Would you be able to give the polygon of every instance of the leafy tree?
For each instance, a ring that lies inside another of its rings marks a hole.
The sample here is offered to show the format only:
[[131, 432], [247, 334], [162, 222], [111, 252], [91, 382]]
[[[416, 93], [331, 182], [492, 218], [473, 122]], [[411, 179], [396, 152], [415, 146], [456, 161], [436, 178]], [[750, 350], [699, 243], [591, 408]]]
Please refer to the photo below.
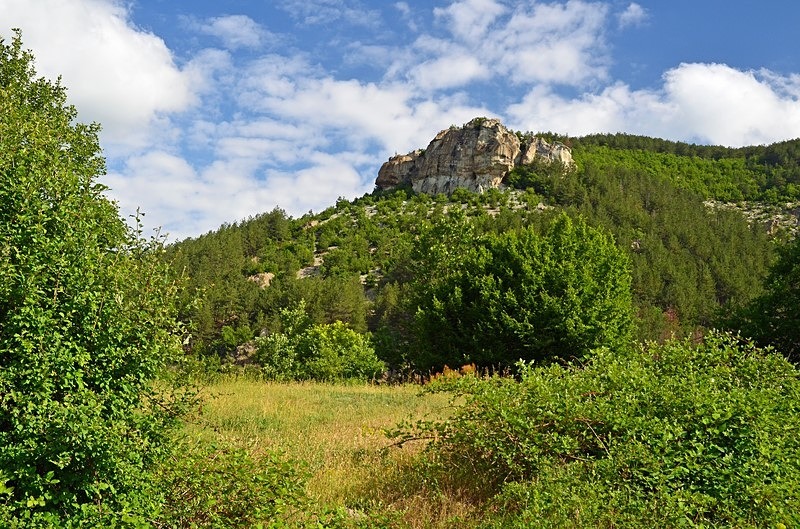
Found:
[[178, 287], [161, 258], [160, 241], [141, 239], [141, 231], [128, 228], [96, 179], [105, 172], [98, 139], [99, 125], [78, 123], [76, 109], [66, 103], [66, 88], [36, 76], [31, 53], [23, 50], [19, 31], [9, 45], [0, 40], [0, 367], [0, 525], [4, 527], [111, 526], [146, 509], [148, 500], [139, 494], [149, 468], [158, 460], [168, 431], [181, 409], [168, 384], [153, 385], [153, 380], [181, 350], [174, 301]]
[[765, 293], [740, 312], [733, 325], [762, 345], [772, 345], [792, 361], [796, 363], [800, 362], [800, 239], [796, 239], [780, 249], [778, 258], [771, 268], [765, 284]]
[[[691, 162], [677, 156], [598, 148], [594, 149], [577, 149], [574, 153], [580, 169], [566, 176], [539, 179], [546, 186], [541, 188], [550, 204], [582, 215], [590, 224], [610, 230], [620, 247], [629, 254], [632, 264], [634, 300], [640, 317], [637, 337], [644, 340], [667, 338], [675, 332], [682, 334], [701, 326], [712, 326], [719, 313], [745, 304], [759, 294], [773, 248], [763, 230], [750, 226], [738, 212], [708, 209], [696, 190], [682, 189], [675, 182], [692, 182], [687, 176]], [[695, 175], [705, 175], [705, 170], [696, 170]], [[523, 177], [528, 168], [521, 167]]]
[[282, 309], [279, 314], [280, 324], [280, 331], [276, 331], [265, 337], [256, 338], [256, 352], [255, 359], [261, 366], [266, 377], [275, 380], [293, 380], [301, 377], [302, 369], [299, 346], [302, 337], [313, 325], [311, 318], [307, 315], [305, 301], [301, 300], [296, 306]]
[[452, 244], [436, 230], [432, 232], [439, 244], [422, 243], [423, 259], [431, 270], [422, 270], [411, 300], [415, 313], [415, 348], [420, 352], [413, 360], [420, 369], [476, 363], [483, 366], [510, 365], [520, 359], [531, 360], [579, 357], [602, 345], [626, 347], [631, 337], [632, 313], [629, 260], [608, 235], [562, 214], [554, 220], [543, 236], [528, 228], [473, 240], [468, 224], [448, 224], [444, 231], [453, 239], [460, 233], [461, 244]]
[[324, 380], [353, 379], [369, 380], [382, 372], [385, 367], [375, 354], [369, 335], [360, 334], [338, 320], [330, 324], [314, 324], [307, 313], [305, 301], [301, 300], [297, 305], [280, 311], [281, 331], [257, 339], [256, 361], [261, 364], [264, 374], [271, 379], [284, 380], [303, 379]]
[[358, 333], [338, 321], [331, 324], [312, 326], [301, 339], [301, 357], [303, 361], [303, 378], [318, 380], [356, 379], [369, 381], [384, 371], [385, 365], [377, 358], [369, 336]]

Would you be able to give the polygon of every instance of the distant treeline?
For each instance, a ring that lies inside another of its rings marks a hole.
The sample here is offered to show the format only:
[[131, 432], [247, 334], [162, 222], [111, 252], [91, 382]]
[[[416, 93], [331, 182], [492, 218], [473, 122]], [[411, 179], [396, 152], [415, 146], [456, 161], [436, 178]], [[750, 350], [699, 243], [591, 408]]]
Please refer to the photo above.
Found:
[[561, 140], [573, 146], [577, 159], [588, 153], [602, 153], [617, 160], [633, 162], [655, 174], [662, 168], [667, 169], [677, 177], [674, 183], [678, 186], [693, 190], [706, 197], [726, 201], [754, 200], [772, 202], [800, 200], [800, 138], [767, 145], [735, 148], [712, 145], [699, 145], [628, 134], [619, 133], [590, 135], [579, 138]]

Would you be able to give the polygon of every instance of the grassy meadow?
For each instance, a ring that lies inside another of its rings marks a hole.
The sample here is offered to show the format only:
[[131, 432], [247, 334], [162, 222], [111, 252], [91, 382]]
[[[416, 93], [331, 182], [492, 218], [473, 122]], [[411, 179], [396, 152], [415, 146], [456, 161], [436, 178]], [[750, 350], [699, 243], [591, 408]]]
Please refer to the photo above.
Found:
[[188, 435], [210, 442], [221, 440], [244, 448], [254, 455], [267, 451], [280, 453], [307, 471], [306, 491], [313, 503], [326, 508], [343, 508], [357, 516], [361, 513], [387, 513], [393, 526], [414, 528], [462, 526], [472, 519], [476, 506], [455, 491], [448, 495], [446, 486], [426, 487], [426, 473], [416, 470], [417, 457], [425, 441], [407, 443], [399, 448], [383, 431], [407, 420], [432, 420], [445, 418], [451, 408], [449, 397], [443, 393], [423, 394], [419, 385], [379, 385], [306, 382], [274, 382], [254, 380], [239, 376], [227, 376], [204, 386], [202, 412], [186, 426]]

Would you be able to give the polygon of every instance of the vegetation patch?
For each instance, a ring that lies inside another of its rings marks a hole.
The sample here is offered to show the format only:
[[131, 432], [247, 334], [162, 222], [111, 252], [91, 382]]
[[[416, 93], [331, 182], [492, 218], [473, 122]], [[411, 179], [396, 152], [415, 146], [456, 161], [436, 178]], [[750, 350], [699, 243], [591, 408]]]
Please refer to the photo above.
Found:
[[800, 483], [800, 379], [795, 368], [781, 356], [725, 334], [711, 333], [697, 346], [688, 341], [674, 341], [629, 352], [598, 350], [585, 365], [549, 366], [519, 364], [519, 379], [465, 377], [445, 379], [434, 387], [467, 399], [449, 419], [408, 425], [393, 433], [400, 443], [427, 437], [434, 440], [427, 450], [433, 477], [486, 492], [493, 514], [486, 519], [486, 527], [526, 527], [535, 522], [538, 527], [669, 527], [692, 526], [735, 527], [798, 526], [800, 503], [796, 492]]

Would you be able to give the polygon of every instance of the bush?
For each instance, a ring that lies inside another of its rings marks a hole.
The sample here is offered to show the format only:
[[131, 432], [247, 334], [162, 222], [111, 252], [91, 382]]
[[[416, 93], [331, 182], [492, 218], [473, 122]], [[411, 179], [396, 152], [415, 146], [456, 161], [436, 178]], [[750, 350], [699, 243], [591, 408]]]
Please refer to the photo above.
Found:
[[236, 441], [219, 438], [212, 442], [199, 439], [185, 438], [175, 440], [173, 453], [158, 470], [151, 491], [152, 496], [161, 500], [161, 507], [149, 517], [151, 524], [142, 527], [162, 529], [181, 528], [247, 529], [255, 527], [266, 529], [315, 529], [324, 528], [333, 529], [389, 527], [391, 522], [380, 514], [365, 514], [316, 504], [306, 493], [306, 483], [310, 475], [301, 463], [289, 460], [279, 453], [263, 451], [254, 446], [242, 446]]
[[470, 376], [444, 382], [441, 387], [466, 399], [449, 420], [409, 426], [394, 435], [402, 439], [434, 436], [428, 455], [438, 463], [444, 476], [459, 476], [469, 487], [480, 488], [493, 483], [495, 508], [505, 513], [497, 527], [524, 527], [535, 521], [539, 527], [671, 527], [682, 526], [767, 527], [779, 522], [790, 528], [800, 525], [800, 458], [800, 379], [796, 370], [781, 356], [725, 334], [711, 333], [697, 346], [687, 341], [674, 341], [619, 355], [606, 349], [597, 352], [586, 366], [548, 366], [520, 365], [520, 381], [495, 377], [483, 381]]
[[355, 331], [340, 321], [329, 324], [312, 324], [305, 311], [305, 302], [301, 301], [296, 307], [282, 310], [280, 316], [282, 332], [275, 332], [268, 336], [256, 340], [257, 349], [255, 359], [261, 365], [266, 378], [278, 380], [310, 379], [328, 381], [346, 379], [368, 380], [377, 376], [385, 369], [384, 363], [377, 358], [369, 336]]
[[160, 240], [142, 240], [141, 231], [128, 228], [96, 179], [105, 171], [97, 136], [99, 126], [78, 123], [75, 108], [66, 104], [66, 89], [34, 76], [32, 54], [23, 51], [18, 31], [10, 46], [0, 41], [0, 366], [0, 524], [4, 527], [67, 527], [135, 525], [150, 507], [141, 492], [149, 471], [162, 454], [167, 437], [185, 402], [164, 382], [153, 384], [161, 371], [182, 353], [175, 301], [181, 284], [173, 280], [163, 259]]
[[157, 474], [154, 493], [164, 496], [163, 506], [158, 516], [157, 527], [211, 527], [219, 529], [253, 527], [262, 522], [267, 527], [288, 527], [281, 522], [288, 523], [308, 501], [305, 495], [305, 475], [291, 462], [274, 453], [254, 454], [243, 448], [219, 441], [213, 444], [195, 440], [179, 440], [172, 456], [165, 463]]
[[356, 379], [369, 380], [374, 378], [384, 371], [386, 365], [378, 359], [367, 335], [359, 334], [341, 322], [325, 325], [315, 325], [308, 330], [301, 339], [301, 357], [303, 361], [303, 377], [316, 380]]

